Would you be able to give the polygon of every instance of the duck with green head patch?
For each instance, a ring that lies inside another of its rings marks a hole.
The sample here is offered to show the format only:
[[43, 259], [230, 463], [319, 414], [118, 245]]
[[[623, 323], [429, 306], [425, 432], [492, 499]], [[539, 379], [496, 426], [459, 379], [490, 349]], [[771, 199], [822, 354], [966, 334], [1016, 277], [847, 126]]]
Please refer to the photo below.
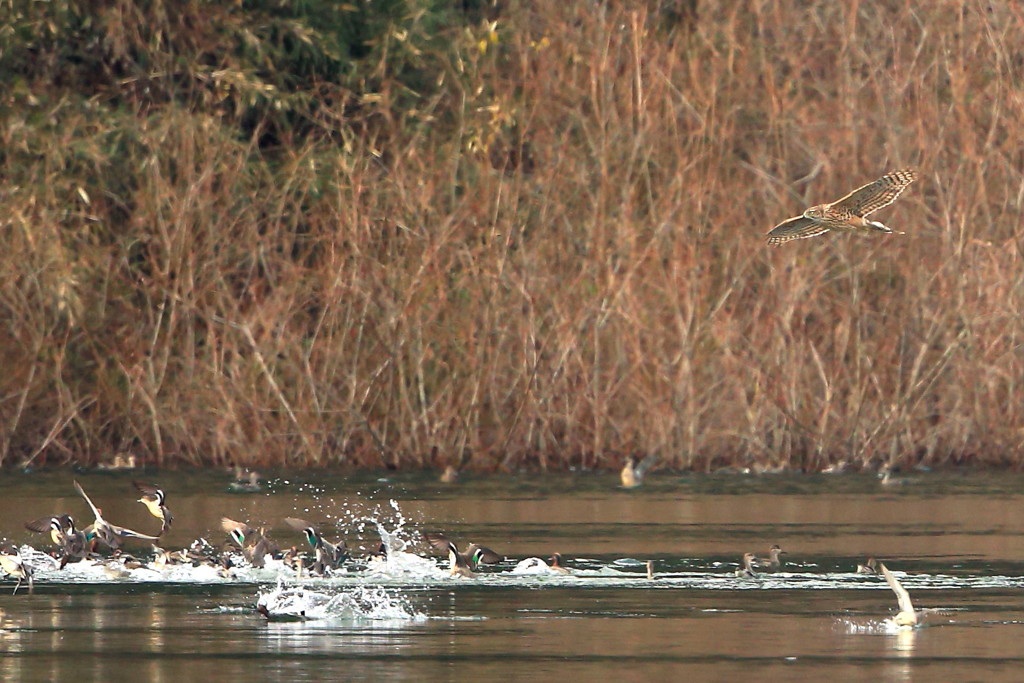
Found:
[[336, 569], [349, 557], [347, 545], [343, 539], [336, 544], [326, 541], [316, 527], [305, 520], [299, 518], [289, 517], [284, 520], [287, 525], [303, 534], [316, 554], [316, 561], [310, 568], [310, 572], [324, 574], [325, 570]]
[[62, 570], [68, 563], [82, 561], [94, 550], [95, 531], [89, 530], [81, 531], [76, 529], [73, 519], [65, 514], [65, 526], [63, 530], [63, 539], [60, 545], [61, 556], [59, 560], [59, 566]]
[[452, 573], [456, 574], [456, 566], [464, 566], [470, 570], [475, 569], [481, 564], [496, 564], [505, 559], [489, 548], [472, 543], [467, 546], [465, 552], [460, 553], [454, 543], [442, 533], [434, 532], [428, 532], [423, 535], [430, 545], [440, 552], [447, 553], [452, 564]]
[[257, 529], [247, 524], [224, 517], [221, 520], [221, 527], [241, 550], [246, 561], [256, 568], [262, 568], [265, 563], [265, 558], [268, 554], [275, 558], [281, 555], [278, 545], [266, 537], [263, 529]]

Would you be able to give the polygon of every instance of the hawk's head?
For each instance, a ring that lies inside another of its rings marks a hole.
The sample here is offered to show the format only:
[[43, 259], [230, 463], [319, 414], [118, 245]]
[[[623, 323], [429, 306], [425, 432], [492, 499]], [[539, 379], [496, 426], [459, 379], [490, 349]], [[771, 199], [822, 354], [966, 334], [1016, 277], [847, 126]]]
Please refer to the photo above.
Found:
[[809, 208], [804, 211], [803, 216], [813, 220], [824, 220], [826, 216], [826, 212], [827, 208], [826, 205], [817, 205]]

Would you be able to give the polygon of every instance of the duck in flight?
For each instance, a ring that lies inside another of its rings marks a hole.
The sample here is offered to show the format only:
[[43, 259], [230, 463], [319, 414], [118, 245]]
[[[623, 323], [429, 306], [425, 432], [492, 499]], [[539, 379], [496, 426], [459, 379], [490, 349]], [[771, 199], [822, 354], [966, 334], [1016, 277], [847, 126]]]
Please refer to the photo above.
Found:
[[173, 521], [173, 517], [166, 505], [166, 497], [164, 492], [156, 485], [133, 481], [133, 485], [142, 495], [137, 502], [143, 503], [151, 514], [162, 522], [162, 526], [160, 535], [163, 535], [170, 527]]
[[155, 536], [151, 536], [109, 523], [102, 517], [101, 510], [95, 506], [78, 482], [74, 481], [75, 488], [87, 503], [93, 512], [95, 519], [94, 523], [85, 529], [85, 533], [96, 538], [113, 550], [117, 550], [123, 541], [130, 538], [155, 542], [159, 538]]
[[55, 516], [41, 518], [27, 522], [24, 525], [27, 530], [39, 533], [49, 532], [52, 541], [58, 548], [62, 554], [59, 560], [61, 570], [65, 567], [68, 562], [84, 559], [89, 553], [94, 534], [76, 530], [73, 518], [69, 515], [64, 514]]

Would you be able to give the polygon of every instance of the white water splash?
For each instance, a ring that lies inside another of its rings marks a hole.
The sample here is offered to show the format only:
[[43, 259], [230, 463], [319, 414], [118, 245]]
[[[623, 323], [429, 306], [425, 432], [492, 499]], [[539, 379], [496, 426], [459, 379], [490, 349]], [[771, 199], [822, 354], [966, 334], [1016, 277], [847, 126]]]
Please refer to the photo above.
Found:
[[427, 618], [425, 614], [416, 611], [404, 596], [390, 592], [379, 586], [362, 586], [342, 591], [323, 591], [300, 587], [286, 587], [280, 584], [272, 590], [258, 594], [257, 609], [269, 619], [316, 620], [340, 619], [421, 621]]
[[838, 618], [837, 623], [841, 630], [847, 633], [854, 634], [895, 635], [905, 632], [911, 632], [921, 626], [902, 626], [897, 624], [890, 618], [882, 619], [855, 620], [848, 618]]
[[365, 576], [377, 579], [383, 578], [413, 580], [433, 580], [442, 579], [449, 576], [449, 572], [440, 568], [434, 560], [399, 550], [393, 550], [387, 553], [386, 558], [372, 558], [367, 562]]

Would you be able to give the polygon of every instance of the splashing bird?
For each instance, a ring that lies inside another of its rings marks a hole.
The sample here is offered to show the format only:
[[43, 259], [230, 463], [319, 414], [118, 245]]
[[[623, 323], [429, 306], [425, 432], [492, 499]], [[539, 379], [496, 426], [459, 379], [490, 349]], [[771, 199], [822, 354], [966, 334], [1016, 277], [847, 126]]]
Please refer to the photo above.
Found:
[[45, 533], [49, 532], [51, 539], [60, 551], [59, 565], [62, 570], [69, 562], [82, 560], [89, 554], [91, 543], [95, 534], [77, 530], [73, 519], [70, 515], [65, 514], [57, 516], [41, 518], [24, 523], [25, 528], [31, 531], [39, 533]]
[[228, 534], [230, 539], [241, 549], [244, 557], [249, 564], [256, 568], [262, 568], [265, 563], [265, 558], [268, 554], [275, 558], [281, 554], [278, 545], [266, 537], [263, 529], [257, 529], [245, 523], [222, 517], [221, 522], [221, 528]]
[[907, 591], [885, 565], [884, 563], [878, 563], [878, 567], [889, 586], [895, 592], [898, 601], [899, 611], [892, 620], [897, 626], [915, 626], [918, 622], [918, 617]]
[[0, 555], [0, 567], [7, 575], [17, 579], [17, 583], [14, 590], [13, 594], [16, 594], [24, 579], [29, 582], [29, 594], [33, 593], [33, 572], [31, 567], [24, 562], [19, 550], [12, 548], [3, 551]]
[[465, 552], [460, 553], [453, 541], [443, 534], [435, 532], [426, 532], [424, 537], [430, 545], [440, 552], [447, 553], [449, 557], [452, 574], [467, 576], [463, 568], [473, 570], [481, 564], [496, 564], [505, 559], [489, 548], [472, 543], [467, 546]]
[[628, 456], [620, 473], [620, 480], [623, 487], [627, 489], [632, 489], [642, 485], [645, 474], [658, 460], [657, 455], [651, 454], [638, 463], [634, 456]]
[[344, 560], [348, 559], [349, 554], [346, 542], [342, 540], [335, 544], [326, 541], [315, 526], [300, 518], [289, 517], [284, 520], [287, 525], [303, 534], [316, 554], [316, 560], [310, 568], [311, 573], [323, 575], [328, 570], [338, 568]]

